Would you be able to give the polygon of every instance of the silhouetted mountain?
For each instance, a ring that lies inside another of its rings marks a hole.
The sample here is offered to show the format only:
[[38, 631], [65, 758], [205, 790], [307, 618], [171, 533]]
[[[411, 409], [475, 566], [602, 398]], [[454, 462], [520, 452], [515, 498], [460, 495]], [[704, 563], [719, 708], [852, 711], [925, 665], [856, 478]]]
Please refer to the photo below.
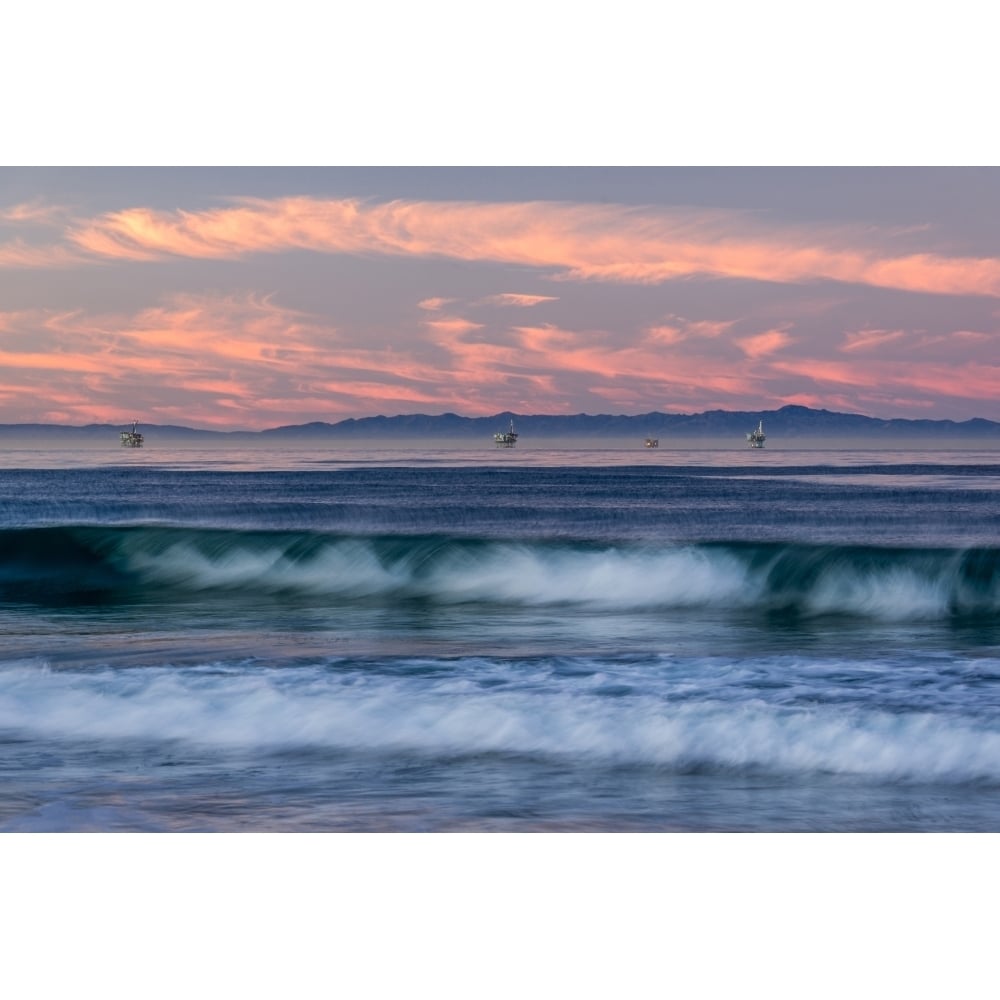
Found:
[[[773, 410], [745, 411], [712, 410], [693, 414], [648, 413], [640, 415], [532, 415], [504, 412], [488, 417], [463, 417], [451, 412], [436, 416], [421, 414], [351, 418], [335, 423], [317, 421], [256, 431], [214, 431], [174, 425], [139, 424], [149, 443], [155, 440], [219, 440], [271, 442], [330, 439], [455, 438], [490, 441], [495, 432], [507, 429], [512, 419], [523, 443], [535, 438], [582, 437], [660, 437], [663, 445], [671, 439], [698, 438], [730, 438], [741, 443], [762, 418], [769, 441], [815, 438], [943, 439], [952, 438], [1000, 440], [1000, 423], [980, 418], [963, 421], [915, 419], [882, 419], [792, 405]], [[48, 440], [117, 441], [118, 433], [128, 425], [92, 424], [78, 427], [52, 424], [0, 424], [0, 437], [8, 439]]]
[[978, 418], [966, 421], [883, 419], [787, 405], [777, 410], [751, 411], [710, 411], [694, 414], [671, 414], [656, 412], [633, 416], [613, 415], [529, 415], [504, 412], [488, 417], [462, 417], [450, 412], [436, 417], [422, 414], [351, 419], [334, 424], [318, 423], [276, 428], [260, 432], [260, 436], [280, 438], [308, 436], [337, 437], [454, 437], [488, 439], [497, 431], [506, 430], [512, 418], [523, 441], [533, 437], [688, 437], [730, 437], [741, 441], [763, 418], [766, 433], [773, 438], [874, 436], [881, 437], [984, 437], [1000, 435], [1000, 423]]

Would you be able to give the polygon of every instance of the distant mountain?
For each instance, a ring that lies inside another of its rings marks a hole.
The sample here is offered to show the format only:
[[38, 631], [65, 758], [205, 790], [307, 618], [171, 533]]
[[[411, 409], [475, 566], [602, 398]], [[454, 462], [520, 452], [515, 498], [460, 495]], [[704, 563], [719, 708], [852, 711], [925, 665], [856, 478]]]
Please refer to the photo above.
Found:
[[732, 438], [742, 442], [762, 418], [766, 434], [773, 438], [818, 437], [905, 437], [1000, 438], [1000, 423], [978, 418], [965, 421], [884, 419], [786, 405], [778, 410], [752, 411], [710, 411], [694, 414], [671, 414], [656, 412], [633, 416], [613, 415], [529, 415], [504, 412], [488, 417], [462, 417], [450, 412], [436, 417], [422, 414], [349, 419], [333, 424], [321, 422], [275, 428], [259, 432], [259, 438], [380, 438], [435, 437], [490, 439], [495, 432], [508, 429], [511, 419], [524, 442], [533, 437], [593, 437]]
[[[282, 426], [260, 431], [213, 431], [173, 425], [140, 424], [149, 444], [156, 439], [279, 442], [301, 440], [428, 438], [491, 440], [494, 433], [507, 429], [512, 419], [525, 444], [532, 438], [585, 437], [660, 437], [665, 445], [670, 438], [728, 438], [739, 441], [762, 420], [769, 440], [810, 438], [993, 439], [1000, 441], [1000, 423], [980, 418], [963, 421], [915, 419], [883, 419], [798, 406], [784, 406], [777, 410], [747, 411], [713, 410], [695, 414], [672, 414], [656, 412], [633, 416], [611, 415], [529, 415], [504, 412], [488, 417], [464, 417], [451, 413], [434, 416], [421, 414], [351, 418], [335, 423], [319, 422]], [[93, 424], [78, 427], [52, 424], [0, 424], [0, 438], [38, 440], [71, 439], [90, 442], [113, 441], [129, 425]]]

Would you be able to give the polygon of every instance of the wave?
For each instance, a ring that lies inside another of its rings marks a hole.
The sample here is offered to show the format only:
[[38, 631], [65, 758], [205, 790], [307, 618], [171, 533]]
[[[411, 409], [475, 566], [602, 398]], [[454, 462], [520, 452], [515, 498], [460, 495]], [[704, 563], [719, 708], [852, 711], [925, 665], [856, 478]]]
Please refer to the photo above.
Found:
[[472, 660], [437, 665], [409, 661], [388, 674], [362, 664], [345, 669], [335, 663], [293, 669], [226, 663], [184, 669], [169, 667], [76, 671], [52, 669], [37, 661], [0, 663], [0, 735], [9, 740], [135, 742], [271, 752], [413, 754], [442, 758], [496, 754], [609, 766], [659, 767], [678, 772], [829, 773], [881, 780], [1000, 783], [1000, 734], [990, 719], [931, 711], [893, 712], [883, 708], [831, 703], [793, 706], [770, 704], [749, 696], [730, 702], [705, 692], [692, 701], [638, 689], [631, 695], [608, 692], [599, 673], [588, 683], [570, 679], [553, 685], [529, 664], [508, 664], [508, 677], [524, 672], [521, 683], [490, 685], [477, 682], [477, 673], [496, 673], [503, 665]]
[[813, 615], [847, 615], [896, 620], [996, 615], [1000, 610], [1000, 547], [912, 548], [731, 542], [673, 545], [477, 539], [443, 535], [345, 535], [305, 532], [253, 531], [150, 526], [98, 527], [90, 525], [0, 529], [0, 600], [24, 602], [83, 602], [222, 595], [270, 596], [274, 599], [348, 601], [421, 601], [445, 604], [476, 603], [515, 607], [571, 606], [628, 611], [701, 608]]

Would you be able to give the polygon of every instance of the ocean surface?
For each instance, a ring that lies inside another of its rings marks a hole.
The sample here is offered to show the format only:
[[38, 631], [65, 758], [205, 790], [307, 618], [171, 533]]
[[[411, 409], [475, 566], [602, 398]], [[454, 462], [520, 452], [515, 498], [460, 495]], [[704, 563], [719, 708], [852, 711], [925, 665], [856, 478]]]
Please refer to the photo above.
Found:
[[1000, 452], [591, 448], [381, 447], [313, 451], [170, 449], [149, 441], [143, 450], [9, 451], [0, 456], [0, 831], [1000, 831]]

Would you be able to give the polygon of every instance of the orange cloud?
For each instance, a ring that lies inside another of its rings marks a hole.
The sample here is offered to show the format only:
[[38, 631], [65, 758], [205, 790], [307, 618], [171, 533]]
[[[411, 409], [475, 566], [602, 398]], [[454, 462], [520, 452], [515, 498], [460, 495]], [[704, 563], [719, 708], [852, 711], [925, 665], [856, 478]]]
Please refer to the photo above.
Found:
[[437, 320], [426, 320], [424, 325], [438, 333], [448, 335], [460, 335], [476, 329], [481, 329], [483, 325], [458, 317], [444, 317]]
[[[0, 370], [8, 371], [7, 385], [0, 385], [0, 401], [17, 413], [16, 420], [52, 420], [84, 422], [138, 416], [147, 422], [176, 422], [189, 425], [262, 427], [319, 418], [353, 416], [370, 410], [373, 404], [408, 410], [444, 407], [470, 413], [490, 413], [505, 408], [495, 400], [511, 392], [512, 381], [525, 382], [521, 374], [503, 363], [517, 364], [517, 352], [464, 343], [461, 338], [477, 326], [455, 316], [435, 321], [439, 346], [413, 330], [414, 346], [406, 350], [368, 346], [364, 330], [351, 337], [309, 315], [282, 307], [266, 296], [175, 296], [162, 304], [129, 314], [88, 315], [78, 311], [32, 310], [0, 313]], [[429, 345], [439, 354], [431, 360], [419, 355]], [[540, 377], [538, 387], [552, 386]]]
[[749, 358], [756, 359], [772, 354], [791, 343], [793, 339], [785, 332], [781, 330], [772, 330], [736, 340], [737, 344]]
[[822, 359], [801, 359], [797, 360], [773, 361], [768, 365], [772, 371], [804, 377], [810, 381], [855, 387], [864, 386], [875, 386], [881, 384], [881, 375], [877, 374], [878, 368], [872, 364], [860, 365]]
[[[740, 213], [556, 202], [499, 203], [332, 200], [298, 197], [269, 200], [247, 199], [224, 208], [195, 212], [133, 208], [78, 222], [66, 232], [70, 246], [100, 259], [151, 260], [173, 255], [197, 258], [239, 258], [249, 254], [304, 249], [327, 253], [399, 255], [497, 262], [539, 268], [558, 279], [651, 283], [698, 275], [790, 283], [839, 281], [925, 293], [1000, 296], [1000, 258], [953, 257], [931, 253], [899, 255], [879, 244], [879, 235], [869, 230], [774, 228]], [[886, 233], [881, 240], [890, 245], [894, 234]]]
[[578, 333], [550, 325], [536, 327], [522, 326], [516, 327], [515, 331], [519, 336], [522, 349], [533, 352], [540, 352], [558, 357], [579, 356], [583, 351], [583, 337]]
[[[17, 371], [18, 390], [26, 393], [21, 405], [27, 414], [60, 398], [66, 413], [72, 400], [80, 419], [93, 420], [95, 413], [115, 410], [127, 399], [130, 412], [165, 414], [179, 396], [188, 398], [188, 415], [182, 422], [217, 422], [217, 408], [227, 394], [252, 413], [257, 398], [276, 382], [290, 383], [299, 371], [329, 363], [329, 357], [312, 341], [332, 338], [333, 330], [312, 328], [300, 314], [278, 308], [266, 298], [199, 298], [179, 295], [168, 304], [130, 314], [89, 315], [41, 310], [0, 314], [0, 326], [5, 336], [0, 365], [5, 371]], [[43, 341], [38, 350], [27, 347], [36, 340]]]
[[513, 293], [501, 293], [479, 300], [482, 304], [502, 306], [529, 307], [545, 302], [557, 301], [559, 297]]
[[33, 245], [19, 239], [0, 244], [0, 267], [15, 269], [22, 268], [56, 268], [74, 266], [87, 262], [87, 257], [77, 250], [60, 244], [50, 245]]
[[[381, 412], [443, 411], [487, 414], [508, 408], [536, 412], [606, 412], [608, 405], [625, 410], [697, 411], [783, 401], [857, 411], [867, 399], [879, 405], [918, 406], [926, 393], [942, 398], [995, 400], [1000, 389], [1000, 369], [949, 361], [957, 352], [940, 348], [937, 359], [890, 361], [888, 351], [905, 343], [902, 332], [865, 329], [846, 334], [841, 343], [823, 345], [834, 357], [802, 357], [810, 346], [796, 329], [795, 351], [787, 329], [750, 326], [750, 319], [736, 321], [692, 320], [668, 314], [658, 327], [615, 322], [607, 329], [545, 323], [504, 326], [494, 312], [489, 326], [452, 313], [447, 299], [423, 299], [423, 309], [387, 333], [335, 324], [319, 316], [281, 305], [272, 295], [175, 295], [147, 308], [108, 313], [45, 309], [0, 312], [0, 420], [58, 419], [69, 422], [130, 419], [224, 427], [258, 427]], [[998, 337], [961, 329], [947, 336], [959, 339]], [[884, 343], [885, 357], [873, 349]]]
[[105, 365], [100, 359], [82, 354], [71, 355], [66, 353], [52, 354], [41, 352], [24, 352], [0, 350], [0, 366], [7, 369], [24, 369], [49, 372], [54, 371], [77, 375], [87, 372], [101, 372]]
[[922, 361], [894, 360], [867, 361], [863, 366], [814, 358], [770, 363], [773, 371], [802, 377], [821, 384], [829, 383], [854, 389], [890, 389], [896, 393], [904, 389], [949, 398], [993, 400], [1000, 394], [1000, 366], [977, 363], [945, 364], [928, 364]]
[[785, 394], [781, 396], [781, 401], [783, 405], [796, 405], [814, 408], [823, 408], [827, 403], [828, 398], [816, 393], [812, 393], [796, 392], [798, 393]]
[[647, 328], [647, 336], [650, 340], [665, 345], [672, 345], [677, 344], [686, 339], [686, 333], [680, 326], [666, 325], [661, 325]]
[[690, 321], [680, 317], [668, 317], [669, 323], [648, 328], [646, 332], [648, 338], [661, 344], [671, 345], [693, 338], [705, 338], [714, 339], [720, 336], [733, 325], [732, 321], [727, 322], [709, 321]]
[[567, 372], [623, 384], [603, 387], [600, 382], [588, 382], [588, 391], [595, 395], [607, 397], [609, 392], [619, 393], [625, 383], [630, 382], [642, 397], [650, 401], [662, 401], [665, 394], [676, 393], [693, 396], [707, 389], [727, 395], [746, 389], [754, 377], [746, 372], [734, 374], [726, 362], [697, 355], [664, 354], [657, 343], [639, 339], [634, 343], [596, 331], [578, 332], [547, 325], [536, 327], [518, 326], [519, 346], [510, 362], [533, 372], [549, 372], [565, 383]]
[[68, 215], [68, 210], [64, 207], [46, 202], [42, 199], [35, 199], [30, 201], [0, 209], [0, 222], [5, 222], [9, 224], [52, 225], [58, 225], [64, 223]]

